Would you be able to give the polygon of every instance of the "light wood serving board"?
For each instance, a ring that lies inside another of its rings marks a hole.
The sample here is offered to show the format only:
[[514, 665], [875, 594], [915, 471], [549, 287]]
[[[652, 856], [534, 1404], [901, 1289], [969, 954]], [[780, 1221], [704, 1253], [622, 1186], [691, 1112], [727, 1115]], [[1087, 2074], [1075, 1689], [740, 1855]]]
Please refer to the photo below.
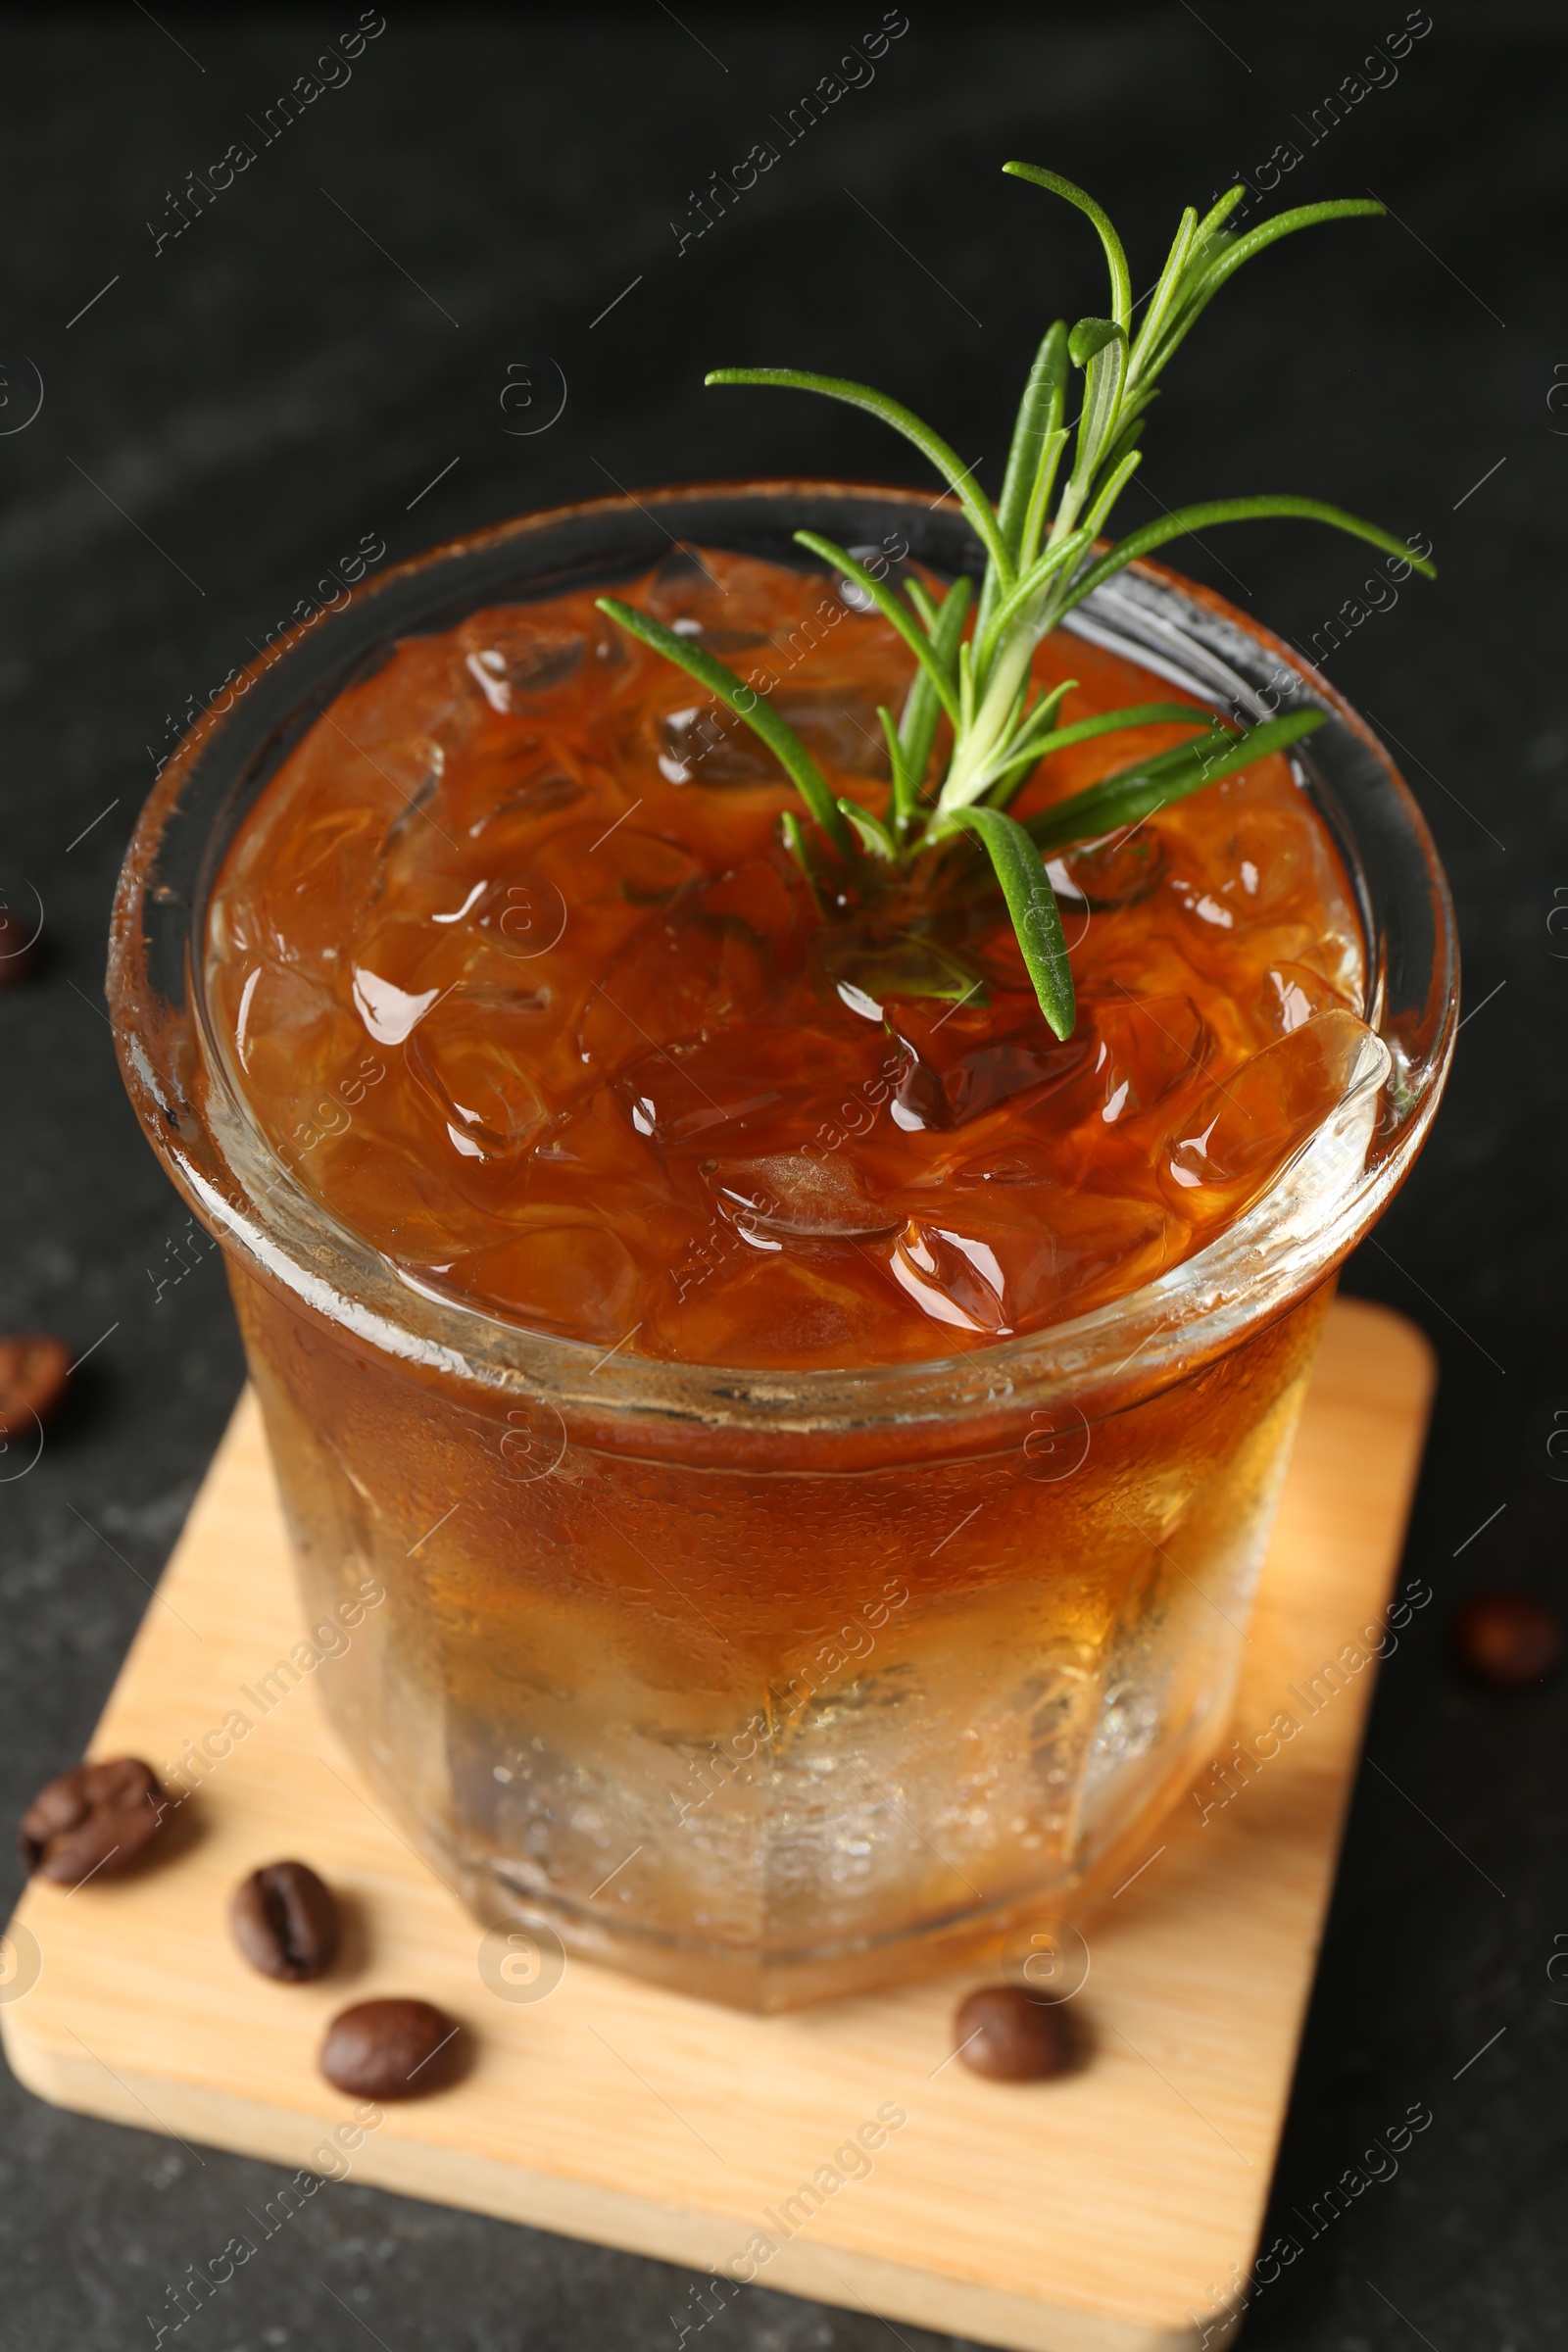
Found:
[[[998, 2085], [949, 2062], [953, 2008], [972, 1975], [768, 2019], [731, 2013], [574, 1961], [548, 1999], [498, 1998], [479, 1975], [480, 1929], [381, 1816], [324, 1722], [317, 1685], [327, 1659], [234, 1746], [186, 1811], [201, 1818], [163, 1866], [123, 1881], [27, 1888], [0, 1960], [0, 2023], [13, 2070], [37, 2095], [65, 2106], [303, 2168], [351, 2110], [314, 2066], [327, 2018], [350, 2001], [396, 1991], [429, 1997], [469, 2030], [470, 2071], [451, 2089], [393, 2108], [335, 2168], [366, 2181], [719, 2274], [750, 2245], [759, 2283], [1027, 2352], [1178, 2352], [1253, 2258], [1375, 1665], [1309, 1713], [1311, 1679], [1383, 1609], [1398, 1553], [1434, 1380], [1430, 1348], [1390, 1311], [1341, 1300], [1328, 1323], [1260, 1592], [1234, 1728], [1250, 1740], [1286, 1707], [1303, 1726], [1222, 1810], [1183, 1803], [1149, 1838], [1152, 1858], [1087, 1927], [1093, 1967], [1075, 2006], [1094, 2042], [1085, 2071], [1049, 2084]], [[140, 1753], [157, 1767], [213, 1728], [301, 1634], [291, 1567], [254, 1399], [242, 1399], [97, 1730], [93, 1753]], [[328, 1980], [288, 1988], [252, 1974], [228, 1940], [226, 1903], [235, 1881], [261, 1863], [297, 1853], [347, 1896], [355, 1933]], [[889, 2108], [906, 2117], [870, 2158], [870, 2173], [785, 2208], [844, 2145]], [[672, 2279], [671, 2307], [696, 2335], [706, 2307]], [[706, 2309], [745, 2290], [710, 2284]]]

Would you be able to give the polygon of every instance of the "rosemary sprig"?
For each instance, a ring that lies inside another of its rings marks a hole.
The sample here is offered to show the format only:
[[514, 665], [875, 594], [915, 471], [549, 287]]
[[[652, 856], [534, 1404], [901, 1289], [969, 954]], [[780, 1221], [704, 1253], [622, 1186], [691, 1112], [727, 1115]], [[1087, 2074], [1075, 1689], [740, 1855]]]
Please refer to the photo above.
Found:
[[[1102, 531], [1142, 459], [1138, 443], [1158, 377], [1207, 304], [1243, 264], [1289, 233], [1325, 221], [1383, 213], [1376, 200], [1326, 201], [1284, 211], [1238, 237], [1224, 223], [1246, 190], [1235, 186], [1201, 219], [1189, 207], [1135, 334], [1130, 274], [1120, 238], [1102, 209], [1074, 183], [1039, 167], [1011, 162], [1004, 170], [1058, 195], [1087, 215], [1105, 250], [1110, 315], [1054, 323], [1042, 341], [1020, 402], [1001, 497], [993, 507], [950, 444], [905, 405], [853, 380], [782, 368], [718, 368], [705, 381], [808, 390], [874, 414], [919, 449], [954, 493], [986, 557], [978, 601], [964, 576], [939, 597], [911, 578], [901, 595], [826, 536], [803, 529], [795, 539], [861, 591], [906, 642], [916, 665], [901, 715], [882, 710], [893, 785], [885, 818], [834, 794], [804, 743], [759, 693], [691, 640], [613, 597], [597, 600], [607, 615], [703, 683], [755, 730], [781, 762], [837, 858], [883, 876], [968, 836], [991, 859], [1044, 1015], [1058, 1037], [1070, 1036], [1076, 1018], [1072, 975], [1045, 858], [1074, 843], [1102, 838], [1312, 732], [1323, 713], [1302, 710], [1244, 732], [1181, 704], [1135, 705], [1064, 727], [1054, 723], [1071, 681], [1048, 692], [1030, 686], [1035, 648], [1079, 604], [1128, 564], [1180, 536], [1223, 522], [1284, 516], [1317, 520], [1360, 538], [1434, 577], [1435, 567], [1380, 527], [1319, 501], [1285, 494], [1204, 502], [1162, 516], [1096, 554]], [[1006, 808], [1043, 758], [1104, 733], [1159, 722], [1187, 724], [1196, 739], [1127, 767], [1020, 823]], [[810, 845], [794, 812], [784, 818], [785, 839], [822, 910]], [[953, 740], [935, 783], [928, 773], [943, 717]], [[1083, 376], [1076, 419], [1065, 419], [1073, 372]]]

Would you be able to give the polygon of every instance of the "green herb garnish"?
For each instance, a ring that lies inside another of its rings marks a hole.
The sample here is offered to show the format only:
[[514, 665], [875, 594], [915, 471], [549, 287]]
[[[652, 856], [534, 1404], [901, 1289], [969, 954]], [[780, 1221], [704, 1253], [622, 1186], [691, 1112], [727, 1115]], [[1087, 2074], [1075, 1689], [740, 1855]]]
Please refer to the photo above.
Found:
[[[1054, 724], [1068, 686], [1030, 690], [1035, 647], [1077, 605], [1127, 564], [1177, 537], [1218, 523], [1281, 515], [1316, 519], [1363, 539], [1435, 577], [1435, 566], [1389, 533], [1327, 503], [1287, 495], [1212, 501], [1161, 516], [1096, 556], [1095, 545], [1142, 456], [1137, 444], [1160, 373], [1215, 292], [1254, 254], [1299, 227], [1385, 211], [1375, 200], [1327, 201], [1288, 210], [1237, 236], [1223, 224], [1246, 191], [1234, 186], [1202, 220], [1189, 207], [1135, 335], [1130, 275], [1121, 242], [1104, 212], [1074, 183], [1038, 167], [1010, 162], [1004, 170], [1056, 193], [1085, 213], [1099, 233], [1109, 269], [1109, 317], [1054, 323], [1042, 342], [1020, 404], [1000, 502], [992, 506], [949, 443], [904, 405], [858, 382], [782, 368], [717, 369], [708, 384], [761, 384], [812, 391], [875, 414], [923, 452], [956, 498], [987, 558], [979, 598], [961, 576], [939, 598], [909, 579], [902, 597], [844, 549], [812, 530], [794, 537], [858, 587], [906, 641], [917, 664], [900, 718], [883, 710], [893, 786], [885, 820], [834, 793], [803, 742], [758, 692], [693, 641], [613, 597], [598, 599], [600, 610], [707, 686], [757, 732], [782, 763], [838, 858], [886, 875], [967, 837], [989, 856], [1044, 1014], [1058, 1038], [1070, 1036], [1076, 1015], [1071, 971], [1044, 854], [1103, 837], [1313, 731], [1324, 714], [1301, 710], [1246, 731], [1174, 703], [1132, 706], [1064, 728]], [[1186, 723], [1196, 739], [1130, 766], [1021, 823], [1005, 811], [1042, 758], [1104, 732], [1158, 722]], [[806, 832], [792, 812], [784, 836], [821, 906]], [[929, 776], [939, 724], [948, 718], [952, 746], [938, 777]], [[1064, 420], [1073, 372], [1083, 377], [1075, 426]]]

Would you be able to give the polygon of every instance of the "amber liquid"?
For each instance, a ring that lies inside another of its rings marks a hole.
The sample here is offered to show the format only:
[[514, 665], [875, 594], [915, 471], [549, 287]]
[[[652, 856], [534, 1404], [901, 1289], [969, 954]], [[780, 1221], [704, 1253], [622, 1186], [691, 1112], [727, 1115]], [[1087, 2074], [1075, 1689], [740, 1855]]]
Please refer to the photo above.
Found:
[[[1285, 764], [1271, 760], [1057, 865], [1081, 1015], [1065, 1046], [1043, 1023], [999, 901], [969, 864], [877, 895], [823, 860], [825, 920], [776, 838], [789, 788], [752, 735], [600, 617], [587, 594], [477, 614], [449, 634], [410, 640], [336, 703], [267, 789], [229, 854], [214, 903], [207, 979], [215, 1022], [256, 1122], [316, 1201], [427, 1291], [606, 1349], [784, 1372], [949, 1357], [1083, 1313], [1182, 1262], [1250, 1202], [1338, 1102], [1363, 1031], [1360, 934], [1334, 849]], [[767, 2007], [859, 1986], [970, 1950], [1081, 1890], [1179, 1788], [1219, 1728], [1326, 1292], [1167, 1389], [1075, 1433], [869, 1430], [853, 1468], [826, 1466], [785, 1437], [588, 1432], [433, 1371], [394, 1363], [243, 1275], [235, 1287], [314, 1615], [369, 1570], [389, 1594], [333, 1682], [339, 1723], [427, 1850], [484, 1917], [547, 1920], [577, 1950], [712, 1996]], [[901, 701], [909, 658], [881, 618], [853, 612], [819, 578], [708, 552], [677, 556], [631, 593], [770, 688], [836, 786], [880, 811], [888, 791], [875, 705]], [[1041, 649], [1039, 676], [1077, 678], [1064, 716], [1172, 694], [1127, 661], [1065, 637]], [[1067, 754], [1017, 804], [1022, 813], [1179, 736], [1171, 727]]]
[[[279, 1153], [324, 1207], [423, 1282], [523, 1325], [687, 1361], [799, 1368], [942, 1357], [1097, 1306], [1181, 1262], [1238, 1213], [1337, 1102], [1360, 1034], [1363, 966], [1353, 904], [1328, 837], [1282, 760], [1270, 760], [1055, 865], [1080, 1004], [1076, 1034], [1058, 1045], [1038, 1010], [1002, 900], [967, 849], [913, 884], [882, 889], [823, 858], [824, 922], [777, 835], [793, 790], [751, 731], [599, 615], [589, 594], [479, 613], [449, 634], [411, 640], [320, 720], [269, 788], [229, 856], [214, 905], [209, 989], [245, 1099]], [[889, 624], [848, 609], [816, 576], [711, 554], [673, 561], [634, 593], [748, 674], [762, 673], [835, 786], [880, 813], [889, 794], [876, 705], [900, 705], [911, 661]], [[1041, 679], [1077, 678], [1062, 717], [1172, 696], [1161, 682], [1082, 640], [1050, 639], [1038, 659]], [[1182, 735], [1167, 725], [1064, 752], [1015, 805], [1021, 814]]]

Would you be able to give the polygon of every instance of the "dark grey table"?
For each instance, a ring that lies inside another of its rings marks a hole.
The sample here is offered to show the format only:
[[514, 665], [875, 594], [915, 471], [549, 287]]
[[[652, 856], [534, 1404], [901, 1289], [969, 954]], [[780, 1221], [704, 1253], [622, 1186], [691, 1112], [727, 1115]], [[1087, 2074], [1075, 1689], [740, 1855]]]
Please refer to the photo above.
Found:
[[[636, 484], [779, 469], [912, 480], [913, 457], [869, 422], [795, 397], [703, 392], [707, 365], [781, 361], [880, 380], [934, 417], [994, 485], [1018, 380], [1044, 322], [1103, 307], [1098, 251], [1086, 224], [998, 173], [1014, 154], [1055, 165], [1102, 194], [1150, 278], [1183, 203], [1275, 172], [1282, 201], [1375, 189], [1396, 217], [1298, 239], [1233, 286], [1166, 381], [1143, 506], [1263, 489], [1313, 491], [1434, 541], [1443, 575], [1349, 632], [1327, 668], [1398, 745], [1446, 856], [1461, 910], [1469, 1009], [1446, 1108], [1417, 1174], [1347, 1280], [1422, 1322], [1441, 1350], [1444, 1380], [1408, 1556], [1440, 1592], [1383, 1674], [1274, 2194], [1283, 2229], [1416, 2100], [1434, 2125], [1257, 2302], [1249, 2341], [1267, 2347], [1555, 2347], [1566, 2296], [1568, 1995], [1547, 1965], [1568, 1943], [1568, 1682], [1510, 1699], [1466, 1686], [1446, 1661], [1446, 1621], [1462, 1591], [1508, 1580], [1563, 1604], [1565, 1494], [1531, 1454], [1530, 1416], [1568, 1383], [1562, 1335], [1568, 945], [1548, 919], [1568, 899], [1568, 678], [1561, 646], [1568, 441], [1564, 12], [1435, 1], [1431, 27], [1397, 57], [1403, 6], [1189, 9], [910, 13], [909, 29], [792, 145], [777, 126], [882, 11], [579, 13], [560, 32], [527, 19], [389, 9], [386, 25], [285, 128], [274, 103], [357, 19], [339, 12], [7, 16], [1, 21], [0, 882], [46, 916], [47, 966], [0, 998], [0, 1328], [54, 1327], [91, 1358], [35, 1473], [0, 1490], [3, 1811], [78, 1754], [239, 1387], [241, 1359], [217, 1259], [159, 1291], [185, 1217], [137, 1134], [117, 1081], [101, 996], [106, 911], [129, 823], [181, 716], [368, 531], [398, 555], [508, 513]], [[346, 2184], [324, 2192], [180, 2337], [199, 2347], [675, 2347], [685, 2274]], [[60, 2114], [0, 2085], [0, 2334], [27, 2352], [104, 2352], [150, 2342], [167, 2285], [275, 2187], [273, 2169]], [[1348, 541], [1286, 524], [1235, 531], [1181, 560], [1305, 645], [1357, 591], [1367, 567]], [[884, 2325], [757, 2290], [711, 2324], [710, 2346], [876, 2345]], [[767, 138], [781, 162], [699, 237], [702, 190]], [[232, 141], [256, 161], [218, 188]]]

